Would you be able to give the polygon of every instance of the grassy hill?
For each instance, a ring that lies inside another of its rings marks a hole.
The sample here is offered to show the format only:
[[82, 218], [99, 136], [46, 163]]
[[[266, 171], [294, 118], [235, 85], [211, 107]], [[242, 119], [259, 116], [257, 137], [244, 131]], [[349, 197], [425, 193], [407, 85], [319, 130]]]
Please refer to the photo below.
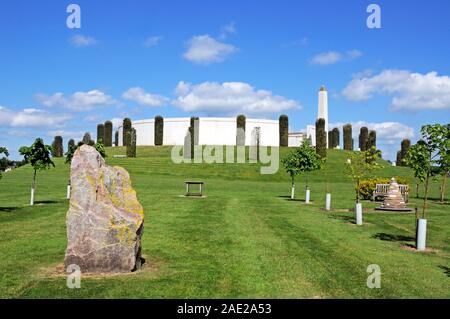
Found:
[[[122, 166], [128, 170], [146, 214], [143, 251], [147, 261], [143, 270], [131, 274], [116, 276], [82, 276], [81, 289], [67, 289], [65, 276], [61, 268], [66, 245], [65, 214], [69, 206], [65, 196], [69, 169], [62, 159], [56, 159], [56, 168], [38, 174], [36, 199], [38, 204], [30, 208], [28, 204], [32, 172], [31, 167], [25, 166], [5, 174], [0, 185], [0, 297], [51, 298], [134, 297], [157, 298], [257, 297], [320, 298], [341, 297], [345, 298], [440, 297], [449, 298], [450, 262], [450, 206], [433, 200], [430, 204], [428, 245], [430, 250], [422, 254], [413, 250], [415, 214], [374, 212], [373, 208], [380, 203], [365, 202], [364, 226], [353, 225], [353, 184], [345, 176], [346, 151], [330, 151], [324, 170], [308, 174], [312, 202], [309, 206], [303, 202], [306, 176], [301, 176], [297, 184], [297, 200], [289, 201], [290, 181], [282, 167], [275, 175], [260, 175], [258, 164], [175, 164], [170, 160], [170, 147], [138, 147], [138, 158], [114, 158], [113, 154], [125, 154], [124, 148], [108, 148], [108, 164]], [[183, 197], [185, 179], [204, 179], [207, 198], [195, 199]], [[369, 264], [379, 264], [382, 272], [382, 289], [369, 289], [366, 285]], [[413, 181], [410, 170], [402, 167], [392, 167], [385, 163], [385, 167], [374, 174], [381, 177], [404, 176]], [[327, 181], [330, 185], [333, 198], [331, 213], [323, 210]], [[431, 186], [431, 198], [438, 199], [438, 183]], [[422, 199], [412, 196], [410, 206], [420, 205]], [[281, 157], [290, 150], [281, 148]]]

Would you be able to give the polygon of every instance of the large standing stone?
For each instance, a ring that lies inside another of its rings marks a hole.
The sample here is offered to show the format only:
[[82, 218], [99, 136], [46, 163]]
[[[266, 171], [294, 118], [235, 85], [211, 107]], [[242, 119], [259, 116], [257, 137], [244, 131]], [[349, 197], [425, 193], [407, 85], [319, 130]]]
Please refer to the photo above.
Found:
[[142, 261], [141, 254], [141, 238], [143, 231], [144, 212], [132, 187], [129, 175], [125, 169], [118, 167], [110, 167], [93, 147], [83, 144], [75, 153], [72, 160], [70, 177], [71, 181], [72, 191], [69, 210], [66, 218], [68, 243], [65, 258], [65, 266], [72, 264], [78, 265], [82, 272], [127, 272], [139, 269]]

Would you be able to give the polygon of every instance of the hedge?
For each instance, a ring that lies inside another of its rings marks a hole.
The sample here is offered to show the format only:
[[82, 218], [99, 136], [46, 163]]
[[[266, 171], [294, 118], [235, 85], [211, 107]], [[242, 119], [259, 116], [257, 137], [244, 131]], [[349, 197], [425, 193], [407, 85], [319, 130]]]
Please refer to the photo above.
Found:
[[135, 158], [136, 156], [136, 131], [133, 127], [130, 131], [127, 131], [127, 141], [129, 141], [129, 143], [126, 148], [126, 153], [127, 157], [130, 157]]
[[316, 125], [316, 153], [322, 158], [326, 158], [327, 153], [326, 152], [327, 147], [326, 136], [327, 132], [325, 130], [325, 120], [326, 119], [320, 118], [316, 121], [315, 127]]
[[353, 150], [352, 128], [351, 124], [347, 124], [343, 126], [343, 136], [344, 150]]
[[[359, 190], [358, 190], [361, 197], [362, 198], [368, 200], [368, 199], [372, 199], [376, 186], [376, 184], [389, 184], [390, 182], [390, 178], [370, 178], [372, 179], [368, 179], [362, 180], [360, 181]], [[406, 178], [402, 177], [395, 177], [398, 184], [404, 184], [408, 185], [408, 181]]]
[[125, 118], [123, 121], [123, 133], [123, 146], [128, 146], [130, 143], [131, 132], [132, 128], [132, 124], [130, 119], [129, 118]]
[[158, 146], [164, 145], [163, 144], [163, 140], [164, 122], [163, 117], [159, 116], [156, 116], [154, 120], [154, 144]]
[[237, 122], [237, 126], [236, 145], [239, 146], [245, 146], [245, 137], [246, 121], [246, 117], [243, 115], [238, 115], [236, 120]]
[[97, 127], [97, 142], [99, 142], [103, 144], [105, 139], [104, 132], [105, 134], [105, 129], [104, 124], [98, 124]]
[[368, 128], [366, 127], [361, 127], [360, 131], [359, 140], [359, 147], [361, 151], [365, 151], [369, 148], [367, 147], [368, 137]]
[[63, 148], [63, 138], [60, 136], [55, 136], [54, 140], [52, 144], [52, 150], [51, 152], [53, 157], [63, 157], [64, 153]]
[[106, 121], [104, 124], [104, 139], [103, 143], [105, 147], [111, 147], [112, 145], [112, 139], [113, 125], [111, 121]]
[[279, 145], [282, 146], [288, 146], [288, 140], [289, 136], [288, 132], [289, 128], [289, 123], [288, 116], [286, 115], [281, 115], [279, 118]]
[[338, 128], [333, 128], [332, 133], [332, 148], [335, 148], [339, 146], [340, 144], [340, 133]]

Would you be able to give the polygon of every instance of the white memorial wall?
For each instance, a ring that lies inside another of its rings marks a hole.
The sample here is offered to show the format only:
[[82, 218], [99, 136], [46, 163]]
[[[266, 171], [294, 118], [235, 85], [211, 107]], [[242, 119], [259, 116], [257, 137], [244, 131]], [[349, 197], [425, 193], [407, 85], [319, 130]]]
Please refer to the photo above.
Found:
[[[237, 127], [236, 118], [223, 118], [199, 117], [199, 145], [236, 145], [236, 141]], [[246, 119], [246, 131], [245, 144], [250, 147], [252, 140], [251, 134], [258, 126], [260, 130], [260, 146], [279, 146], [279, 120], [251, 119]], [[190, 124], [190, 118], [164, 118], [163, 141], [163, 145], [183, 145], [185, 137], [188, 131]], [[137, 138], [136, 142], [138, 146], [154, 146], [154, 119], [132, 121], [132, 125], [136, 130]], [[289, 146], [296, 146], [300, 145], [299, 137], [294, 138], [289, 138]], [[118, 127], [119, 137], [119, 146], [123, 146], [123, 126]]]

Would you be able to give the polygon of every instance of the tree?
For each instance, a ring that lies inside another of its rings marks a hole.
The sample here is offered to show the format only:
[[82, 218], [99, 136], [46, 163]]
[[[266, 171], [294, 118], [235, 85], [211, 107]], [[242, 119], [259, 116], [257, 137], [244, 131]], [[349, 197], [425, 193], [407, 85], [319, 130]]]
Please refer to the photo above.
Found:
[[112, 145], [112, 139], [113, 125], [111, 121], [106, 121], [104, 124], [104, 139], [103, 143], [105, 147], [111, 147]]
[[408, 151], [411, 146], [411, 141], [408, 139], [403, 139], [401, 143], [401, 149], [400, 154], [399, 161], [397, 164], [397, 166], [405, 166], [404, 160], [407, 155]]
[[351, 124], [347, 124], [343, 126], [343, 136], [344, 142], [343, 140], [344, 146], [344, 150], [353, 150], [352, 130], [352, 128]]
[[279, 118], [279, 145], [282, 146], [287, 147], [288, 145], [288, 139], [289, 135], [288, 133], [289, 127], [289, 123], [288, 116], [286, 115], [281, 115]]
[[54, 140], [52, 144], [52, 150], [51, 152], [53, 157], [62, 157], [64, 153], [63, 146], [63, 138], [60, 136], [55, 136]]
[[122, 131], [123, 145], [123, 146], [127, 146], [130, 144], [130, 140], [129, 140], [132, 128], [132, 124], [130, 119], [129, 118], [125, 118], [123, 121]]
[[378, 154], [372, 147], [369, 151], [356, 152], [352, 152], [346, 164], [347, 174], [348, 178], [352, 179], [355, 183], [356, 202], [359, 203], [359, 197], [360, 181], [368, 176], [372, 171], [381, 167], [377, 162]]
[[236, 145], [239, 146], [245, 146], [245, 136], [246, 122], [246, 118], [245, 116], [241, 114], [242, 115], [238, 115], [236, 120], [237, 124], [237, 128]]
[[360, 151], [365, 151], [369, 148], [367, 147], [368, 137], [368, 128], [366, 127], [361, 127], [360, 130], [359, 141], [359, 145]]
[[332, 142], [333, 140], [332, 148], [335, 148], [339, 146], [340, 144], [340, 133], [338, 128], [333, 128], [332, 133]]
[[326, 158], [327, 154], [326, 152], [327, 146], [327, 140], [326, 136], [327, 132], [325, 130], [325, 121], [323, 118], [319, 118], [316, 122], [316, 153], [320, 155], [321, 158]]
[[376, 132], [375, 130], [371, 130], [369, 133], [367, 144], [367, 149], [372, 148], [370, 147], [375, 147], [376, 149]]
[[127, 157], [130, 157], [135, 158], [136, 156], [136, 131], [133, 127], [130, 132], [127, 133], [128, 137], [129, 144], [127, 145], [126, 150]]
[[154, 120], [155, 125], [154, 128], [154, 144], [158, 146], [164, 145], [163, 144], [163, 138], [164, 126], [164, 122], [163, 117], [159, 116], [156, 116]]
[[114, 146], [117, 146], [115, 147], [119, 146], [119, 133], [120, 132], [116, 131], [114, 137]]
[[75, 141], [72, 139], [71, 138], [68, 142], [68, 146], [67, 149], [68, 151], [71, 146], [75, 146]]
[[[4, 147], [0, 147], [0, 154], [4, 154], [7, 158], [9, 155], [9, 154], [8, 150]], [[0, 170], [0, 180], [2, 177], [1, 171]]]
[[105, 129], [104, 124], [98, 124], [97, 127], [97, 140], [95, 141], [99, 142], [104, 143], [105, 138], [104, 137]]
[[[415, 176], [419, 181], [424, 182], [424, 198], [422, 212], [422, 218], [426, 219], [430, 178], [436, 175], [441, 174], [449, 169], [450, 143], [449, 134], [449, 127], [438, 124], [422, 126], [421, 131], [422, 139], [420, 140], [414, 145], [410, 147], [404, 161], [407, 166], [413, 169]], [[443, 179], [444, 184], [445, 186], [445, 179]]]
[[19, 153], [24, 156], [24, 160], [32, 165], [34, 172], [32, 182], [32, 187], [31, 194], [30, 205], [34, 205], [34, 198], [36, 182], [36, 175], [37, 171], [42, 170], [48, 169], [52, 166], [55, 167], [55, 166], [51, 158], [51, 146], [45, 145], [43, 140], [41, 138], [37, 138], [33, 144], [29, 147], [23, 146], [19, 149]]
[[88, 133], [88, 132], [84, 134], [82, 141], [83, 144], [86, 144], [92, 146], [96, 143], [92, 140], [90, 133]]
[[301, 173], [321, 169], [323, 164], [323, 160], [320, 155], [316, 153], [315, 149], [310, 145], [309, 140], [305, 140], [300, 147], [289, 153], [282, 161], [286, 171], [290, 175], [292, 186], [291, 199], [295, 198], [294, 197], [295, 187], [295, 177]]

